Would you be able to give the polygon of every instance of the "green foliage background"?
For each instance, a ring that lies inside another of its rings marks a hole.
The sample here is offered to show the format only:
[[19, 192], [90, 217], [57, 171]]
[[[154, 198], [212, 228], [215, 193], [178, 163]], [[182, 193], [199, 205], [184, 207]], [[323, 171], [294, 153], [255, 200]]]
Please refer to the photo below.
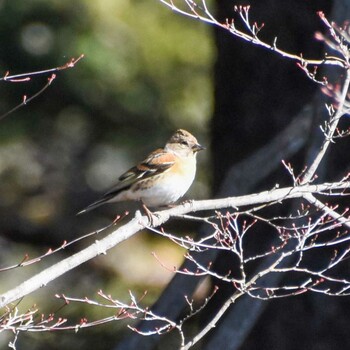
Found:
[[[184, 128], [194, 133], [200, 141], [208, 146], [207, 127], [212, 108], [211, 68], [214, 52], [210, 28], [201, 23], [176, 15], [156, 1], [146, 0], [99, 1], [37, 0], [2, 0], [0, 4], [1, 24], [0, 74], [16, 74], [60, 66], [83, 53], [85, 57], [75, 68], [59, 72], [52, 86], [35, 100], [1, 121], [0, 136], [0, 192], [1, 266], [7, 266], [20, 261], [26, 253], [33, 257], [61, 244], [63, 240], [70, 240], [110, 222], [116, 209], [109, 207], [82, 217], [74, 215], [113, 183], [121, 173], [151, 150], [162, 145], [175, 129]], [[158, 246], [160, 254], [181, 261], [183, 253], [145, 233], [116, 249], [105, 258], [100, 258], [68, 275], [22, 302], [20, 308], [37, 303], [41, 312], [49, 313], [61, 305], [52, 297], [57, 292], [90, 297], [101, 287], [118, 297], [126, 298], [128, 289], [150, 290], [145, 302], [152, 302], [171, 275], [163, 278], [162, 269], [149, 254]], [[125, 325], [114, 324], [76, 334], [62, 335], [57, 333], [22, 336], [17, 342], [27, 349], [54, 348], [60, 349], [68, 343], [70, 347], [85, 348], [94, 339], [96, 349], [115, 342], [115, 329], [125, 330]], [[32, 77], [30, 82], [20, 83], [0, 82], [0, 113], [5, 113], [23, 100], [23, 96], [31, 96], [45, 85], [49, 75]], [[74, 248], [26, 269], [12, 270], [1, 275], [1, 291], [4, 291], [53, 262], [89, 243], [85, 241]], [[208, 179], [210, 175], [206, 153], [199, 157], [199, 175], [188, 197], [202, 198], [208, 195]], [[101, 317], [93, 311], [71, 306], [65, 317]], [[12, 334], [2, 334], [0, 338], [1, 348], [5, 347]]]

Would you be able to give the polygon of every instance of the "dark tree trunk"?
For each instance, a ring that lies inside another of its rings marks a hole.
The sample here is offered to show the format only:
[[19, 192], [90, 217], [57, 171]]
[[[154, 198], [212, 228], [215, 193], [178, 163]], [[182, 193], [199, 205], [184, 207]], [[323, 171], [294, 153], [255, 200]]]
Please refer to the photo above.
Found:
[[[212, 123], [212, 151], [214, 167], [214, 194], [218, 191], [230, 168], [267, 144], [289, 124], [306, 105], [312, 106], [313, 122], [310, 131], [309, 140], [302, 149], [290, 159], [297, 172], [308, 163], [309, 159], [319, 148], [323, 136], [319, 128], [320, 120], [326, 116], [323, 106], [325, 102], [320, 92], [320, 87], [307, 78], [294, 62], [279, 57], [274, 53], [234, 38], [225, 31], [216, 29], [215, 33], [218, 53], [215, 69], [215, 108]], [[350, 342], [346, 325], [350, 322], [350, 318], [344, 310], [350, 308], [350, 300], [308, 293], [302, 296], [271, 301], [263, 302], [246, 297], [239, 300], [211, 333], [209, 341], [203, 345], [203, 349], [219, 348], [234, 349], [340, 349], [349, 348]], [[314, 40], [315, 30], [325, 31], [316, 12], [321, 10], [333, 20], [340, 24], [349, 16], [349, 6], [346, 2], [314, 1], [304, 1], [252, 0], [250, 16], [254, 21], [266, 23], [260, 36], [272, 43], [274, 36], [278, 37], [277, 45], [288, 52], [303, 53], [304, 57], [322, 57], [322, 44]], [[338, 179], [346, 173], [350, 160], [344, 139], [333, 147], [318, 172], [319, 176], [327, 180]], [[271, 188], [277, 183], [281, 185], [291, 185], [290, 180], [281, 166], [251, 188], [250, 192]], [[220, 291], [209, 306], [203, 324], [207, 323], [217, 311], [233, 290], [228, 284], [215, 280], [215, 284], [219, 285]], [[239, 2], [218, 0], [217, 4], [219, 20], [234, 17], [233, 5]], [[215, 268], [220, 271], [226, 271], [231, 262], [227, 255], [221, 255], [216, 258]], [[241, 195], [246, 189], [243, 178], [242, 186], [233, 184], [227, 195]], [[261, 169], [257, 168], [253, 170], [249, 176], [254, 177]], [[264, 232], [260, 232], [259, 236], [264, 236]]]
[[[324, 109], [325, 98], [320, 91], [320, 87], [308, 79], [295, 63], [274, 53], [235, 38], [224, 30], [214, 29], [218, 53], [215, 68], [215, 108], [211, 127], [214, 180], [213, 192], [215, 196], [223, 196], [246, 194], [271, 188], [277, 183], [281, 186], [292, 184], [290, 177], [279, 161], [284, 158], [291, 161], [297, 173], [305, 166], [319, 149], [323, 136], [318, 126], [327, 115]], [[263, 302], [246, 296], [237, 300], [216, 326], [195, 349], [262, 349], [340, 349], [349, 348], [348, 326], [350, 319], [347, 311], [350, 307], [350, 298], [333, 298], [318, 294], [307, 293], [301, 296]], [[316, 13], [320, 9], [334, 21], [341, 23], [350, 16], [350, 4], [348, 0], [313, 0], [309, 1], [251, 0], [251, 18], [258, 23], [266, 23], [260, 37], [271, 42], [278, 36], [277, 45], [286, 51], [297, 53], [303, 53], [304, 57], [323, 57], [323, 45], [313, 39], [315, 31], [325, 29]], [[186, 305], [183, 296], [192, 294], [199, 280], [177, 274], [154, 306], [154, 312], [175, 319], [180, 317], [181, 312]], [[340, 140], [330, 151], [317, 172], [320, 178], [330, 181], [337, 180], [349, 170], [350, 156], [344, 140]], [[201, 328], [207, 324], [233, 292], [231, 285], [214, 279], [213, 284], [219, 285], [219, 290], [206, 308], [198, 316]], [[159, 346], [160, 337], [144, 337], [134, 334], [117, 346], [117, 350], [163, 348], [176, 349], [178, 345], [166, 340]], [[229, 255], [208, 253], [194, 255], [205, 267], [211, 260], [216, 270], [224, 273], [234, 265]], [[238, 15], [233, 12], [233, 7], [243, 3], [230, 0], [217, 0], [217, 16], [221, 21]], [[266, 243], [268, 232], [260, 231], [255, 245]], [[137, 328], [144, 331], [153, 327], [144, 321]], [[276, 284], [287, 283], [281, 279], [271, 277], [270, 282]], [[335, 69], [324, 71], [332, 78]], [[345, 273], [349, 270], [344, 264]]]

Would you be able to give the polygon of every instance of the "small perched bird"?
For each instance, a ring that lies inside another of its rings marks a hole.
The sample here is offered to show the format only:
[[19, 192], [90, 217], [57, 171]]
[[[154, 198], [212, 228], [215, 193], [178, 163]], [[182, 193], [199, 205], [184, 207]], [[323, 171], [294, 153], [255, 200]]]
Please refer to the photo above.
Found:
[[99, 199], [78, 213], [79, 214], [89, 211], [105, 203], [125, 201], [129, 200], [140, 201], [147, 207], [158, 207], [168, 205], [176, 201], [185, 194], [191, 185], [194, 179], [196, 171], [196, 153], [204, 149], [193, 135], [183, 129], [179, 129], [173, 134], [164, 147], [156, 150], [149, 154], [146, 159], [130, 169], [119, 177], [119, 182]]

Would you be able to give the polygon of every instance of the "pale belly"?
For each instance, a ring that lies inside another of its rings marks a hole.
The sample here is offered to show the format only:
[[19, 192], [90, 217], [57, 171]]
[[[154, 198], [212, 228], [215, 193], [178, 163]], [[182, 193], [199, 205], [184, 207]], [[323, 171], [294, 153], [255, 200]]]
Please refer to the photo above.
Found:
[[[128, 191], [121, 193], [110, 201], [135, 200], [141, 200], [147, 207], [157, 207], [167, 205], [175, 202], [185, 194], [193, 182], [195, 175], [195, 171], [188, 173], [188, 176], [169, 176], [168, 173], [164, 178], [161, 174], [157, 179], [152, 178], [146, 179], [138, 184], [133, 185]], [[154, 180], [160, 180], [155, 183], [154, 185]]]
[[170, 204], [175, 202], [185, 194], [188, 190], [192, 183], [194, 179], [194, 173], [193, 176], [185, 178], [183, 176], [179, 176], [167, 177], [167, 180], [164, 180], [157, 182], [157, 185], [147, 189], [140, 191], [141, 199], [146, 206], [155, 207]]

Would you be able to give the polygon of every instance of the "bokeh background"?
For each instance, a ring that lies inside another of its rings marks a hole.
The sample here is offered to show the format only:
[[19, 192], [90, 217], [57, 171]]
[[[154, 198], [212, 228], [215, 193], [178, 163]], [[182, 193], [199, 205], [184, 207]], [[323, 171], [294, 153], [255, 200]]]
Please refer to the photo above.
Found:
[[[213, 103], [212, 82], [212, 63], [215, 53], [210, 27], [174, 14], [156, 1], [127, 1], [5, 0], [0, 2], [1, 25], [0, 30], [0, 74], [16, 74], [61, 66], [74, 57], [85, 55], [75, 68], [59, 72], [53, 84], [38, 98], [1, 121], [0, 136], [0, 225], [1, 229], [0, 260], [3, 267], [18, 263], [27, 253], [31, 258], [111, 222], [117, 213], [123, 213], [128, 207], [109, 206], [77, 217], [76, 213], [94, 200], [117, 181], [118, 176], [154, 149], [163, 146], [175, 129], [184, 128], [193, 133], [202, 144], [208, 145], [207, 129]], [[105, 257], [97, 259], [58, 280], [43, 290], [25, 299], [19, 306], [22, 310], [34, 304], [45, 314], [54, 312], [63, 302], [55, 300], [54, 293], [60, 293], [80, 297], [94, 297], [99, 289], [128, 302], [128, 289], [139, 295], [148, 290], [144, 302], [150, 305], [173, 274], [162, 267], [150, 253], [154, 250], [164, 262], [171, 266], [181, 263], [184, 253], [166, 241], [148, 233], [143, 233], [116, 248]], [[77, 335], [72, 333], [30, 334], [19, 337], [18, 347], [24, 346], [28, 349], [75, 347], [84, 348], [91, 346], [105, 348], [109, 338], [115, 342], [116, 329], [125, 330], [125, 324], [117, 323]], [[24, 95], [31, 96], [45, 85], [50, 74], [34, 77], [26, 83], [1, 82], [0, 114], [5, 113], [21, 102]], [[1, 291], [5, 291], [46, 266], [91, 243], [95, 238], [83, 241], [42, 262], [23, 269], [12, 270], [1, 275]], [[207, 198], [211, 172], [207, 170], [209, 151], [199, 156], [199, 173], [187, 198]], [[56, 314], [69, 317], [73, 323], [86, 316], [92, 320], [105, 315], [99, 310], [73, 306]], [[0, 348], [5, 348], [12, 334], [0, 334]], [[184, 230], [183, 224], [173, 230]]]
[[[13, 74], [61, 66], [74, 57], [85, 55], [75, 68], [59, 72], [52, 86], [36, 99], [1, 121], [0, 156], [0, 266], [16, 264], [27, 254], [32, 257], [110, 223], [117, 213], [123, 213], [129, 207], [109, 205], [77, 218], [75, 214], [115, 183], [117, 177], [154, 148], [162, 146], [174, 130], [181, 127], [190, 130], [208, 150], [200, 153], [197, 178], [186, 197], [199, 199], [217, 195], [240, 195], [292, 184], [290, 177], [281, 164], [263, 155], [260, 168], [253, 163], [247, 173], [239, 165], [267, 145], [307, 108], [306, 118], [310, 119], [309, 127], [300, 130], [301, 143], [284, 161], [291, 161], [297, 174], [318, 150], [323, 138], [319, 126], [327, 115], [323, 107], [327, 100], [316, 85], [294, 63], [271, 52], [234, 38], [226, 32], [176, 14], [154, 0], [78, 0], [73, 2], [64, 0], [1, 0], [0, 4], [1, 32], [0, 69], [3, 76], [8, 69]], [[238, 302], [196, 349], [333, 349], [349, 348], [348, 323], [349, 299], [307, 293], [296, 297], [263, 303], [248, 298]], [[172, 275], [153, 258], [153, 250], [167, 266], [180, 265], [184, 252], [149, 232], [143, 232], [117, 247], [105, 256], [90, 261], [21, 301], [19, 307], [24, 310], [36, 303], [41, 313], [67, 317], [71, 323], [85, 317], [91, 320], [107, 315], [102, 310], [75, 304], [61, 309], [62, 303], [53, 296], [58, 292], [71, 296], [95, 298], [99, 288], [121, 300], [128, 300], [129, 289], [139, 296], [148, 291], [143, 300], [144, 305], [151, 305], [159, 296]], [[324, 57], [323, 43], [315, 40], [315, 31], [326, 31], [316, 12], [322, 9], [328, 18], [340, 24], [350, 16], [348, 0], [251, 0], [251, 19], [265, 25], [260, 37], [271, 44], [277, 35], [279, 48], [308, 57]], [[178, 349], [178, 339], [173, 335], [153, 338], [133, 335], [137, 346], [115, 347], [126, 334], [130, 338], [131, 331], [126, 328], [128, 320], [77, 332], [21, 334], [17, 348], [34, 349], [61, 349], [65, 347], [83, 349]], [[335, 143], [318, 170], [318, 181], [334, 181], [349, 172], [350, 156], [346, 139]], [[36, 272], [91, 243], [97, 237], [90, 237], [39, 263], [23, 268], [1, 273], [1, 290], [5, 291]], [[48, 76], [39, 76], [26, 83], [1, 82], [0, 113], [5, 113], [20, 102], [24, 95], [31, 96], [46, 84]], [[231, 285], [214, 279], [203, 286], [196, 298], [201, 299], [212, 283], [220, 286], [219, 291], [188, 331], [193, 334], [211, 319], [233, 290]], [[211, 4], [218, 19], [235, 18], [237, 25], [242, 28], [233, 7], [243, 2], [234, 0], [217, 0]], [[195, 224], [173, 221], [167, 228], [173, 232], [191, 234], [199, 231]], [[212, 267], [225, 275], [232, 265], [229, 255], [219, 254]], [[269, 230], [260, 229], [253, 244], [266, 244]], [[340, 70], [320, 70], [333, 81], [339, 79]], [[270, 216], [285, 215], [290, 208], [286, 203], [282, 209], [272, 208]], [[4, 348], [13, 335], [0, 333], [0, 348]], [[232, 165], [236, 171], [235, 181], [224, 181]], [[343, 274], [348, 275], [349, 265], [345, 262]], [[284, 152], [284, 139], [276, 152]], [[176, 302], [175, 297], [166, 301], [166, 305]], [[178, 294], [183, 302], [183, 290], [176, 290]], [[345, 196], [342, 205], [349, 206]]]

